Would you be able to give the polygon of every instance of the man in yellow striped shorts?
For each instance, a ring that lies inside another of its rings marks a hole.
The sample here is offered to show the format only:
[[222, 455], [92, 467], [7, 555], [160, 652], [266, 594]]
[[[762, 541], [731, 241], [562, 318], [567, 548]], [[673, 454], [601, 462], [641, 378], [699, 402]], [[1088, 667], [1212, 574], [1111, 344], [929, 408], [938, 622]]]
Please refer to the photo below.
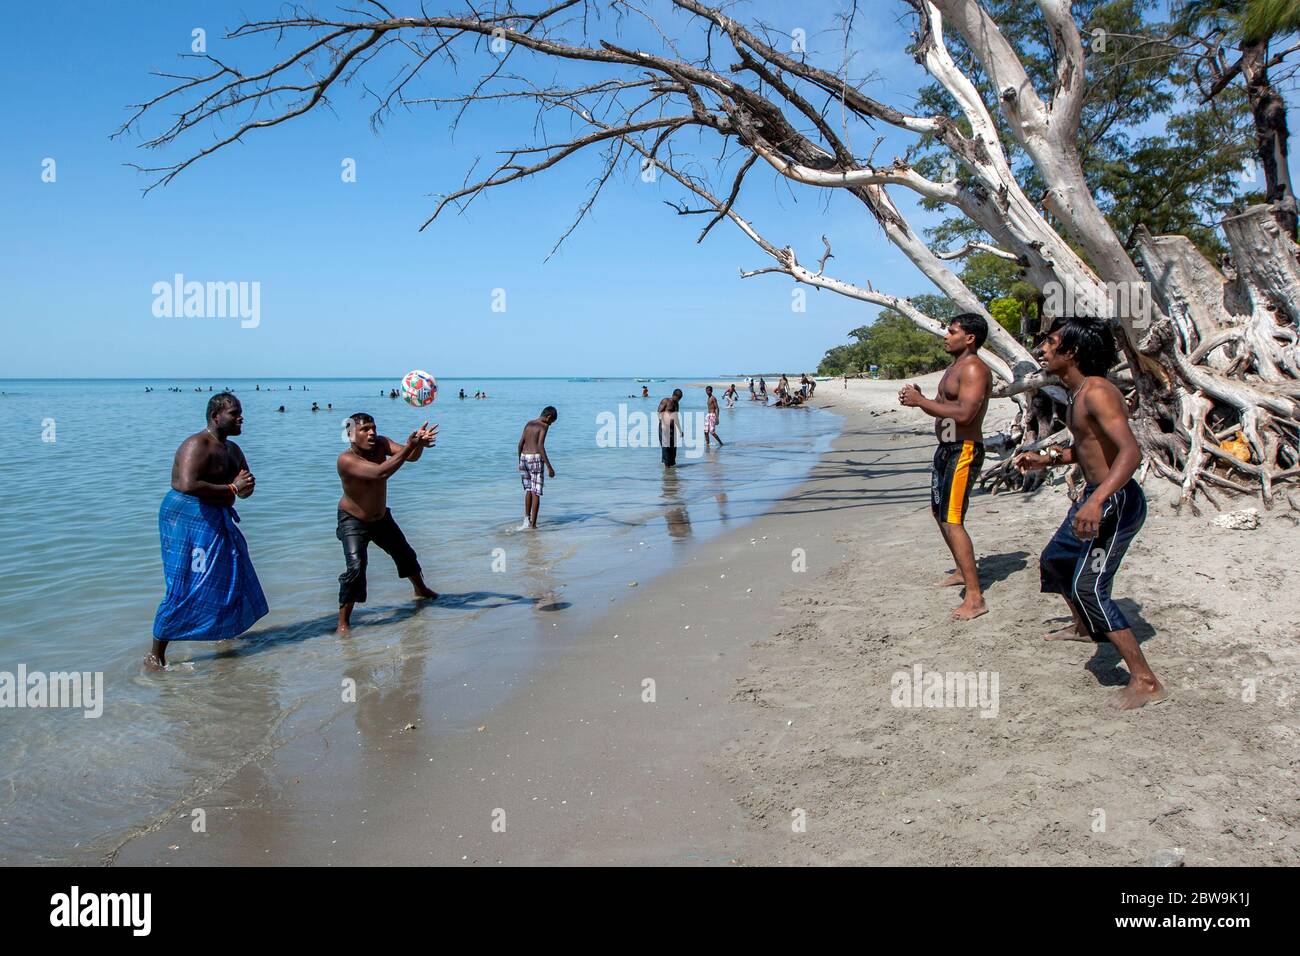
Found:
[[987, 320], [977, 314], [965, 313], [950, 319], [943, 345], [954, 361], [940, 380], [935, 399], [925, 398], [916, 384], [905, 385], [898, 395], [902, 405], [919, 408], [935, 419], [935, 430], [939, 443], [934, 457], [931, 484], [932, 512], [957, 566], [955, 572], [939, 582], [940, 586], [965, 585], [964, 601], [951, 613], [954, 620], [970, 620], [987, 612], [978, 576], [973, 545], [964, 525], [970, 493], [983, 463], [982, 425], [988, 406], [992, 385], [992, 374], [977, 354], [988, 334]]

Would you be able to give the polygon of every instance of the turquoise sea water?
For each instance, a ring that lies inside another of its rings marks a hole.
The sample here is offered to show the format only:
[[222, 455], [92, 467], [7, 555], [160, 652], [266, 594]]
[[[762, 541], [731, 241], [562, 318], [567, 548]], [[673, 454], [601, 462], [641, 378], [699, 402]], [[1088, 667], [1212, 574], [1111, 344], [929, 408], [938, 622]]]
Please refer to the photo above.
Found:
[[[704, 390], [673, 381], [653, 380], [649, 400], [631, 379], [444, 379], [435, 404], [420, 410], [383, 396], [397, 379], [260, 381], [155, 380], [91, 382], [0, 380], [0, 479], [6, 492], [0, 518], [0, 672], [103, 672], [104, 714], [89, 720], [78, 710], [0, 708], [0, 862], [97, 861], [133, 830], [183, 808], [239, 767], [346, 708], [339, 687], [351, 679], [365, 692], [418, 684], [430, 701], [444, 684], [472, 686], [471, 703], [428, 715], [450, 730], [480, 721], [550, 649], [581, 630], [584, 622], [683, 555], [685, 549], [757, 514], [801, 480], [838, 430], [838, 418], [814, 409], [776, 410], [742, 400], [722, 412], [719, 430], [728, 446], [693, 458], [682, 451], [676, 472], [661, 468], [658, 448], [599, 447], [599, 417], [653, 411], [660, 397], [682, 386], [684, 410], [703, 413]], [[209, 386], [234, 388], [244, 405], [245, 431], [238, 439], [258, 480], [256, 494], [236, 507], [272, 611], [240, 640], [171, 645], [166, 675], [142, 673], [154, 612], [164, 591], [156, 518], [177, 444], [203, 426]], [[441, 601], [417, 607], [384, 553], [371, 548], [368, 604], [357, 607], [352, 638], [332, 634], [343, 554], [334, 534], [343, 418], [360, 409], [375, 415], [380, 431], [399, 441], [427, 418], [440, 426], [438, 444], [390, 480], [388, 501]], [[520, 430], [547, 403], [561, 411], [547, 447], [559, 475], [546, 483], [539, 532], [519, 532], [523, 501], [515, 452]], [[488, 391], [487, 400], [456, 399], [461, 388]]]

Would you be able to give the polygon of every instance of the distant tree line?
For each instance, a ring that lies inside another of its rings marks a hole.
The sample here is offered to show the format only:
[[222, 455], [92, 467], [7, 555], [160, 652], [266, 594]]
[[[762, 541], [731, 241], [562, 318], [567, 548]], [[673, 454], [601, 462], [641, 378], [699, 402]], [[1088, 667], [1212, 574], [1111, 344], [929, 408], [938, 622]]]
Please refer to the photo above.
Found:
[[[819, 375], [868, 374], [875, 367], [875, 374], [884, 378], [902, 378], [923, 374], [944, 367], [949, 361], [940, 341], [906, 317], [891, 309], [882, 309], [873, 324], [856, 328], [849, 332], [850, 343], [833, 347], [826, 352], [818, 368]], [[976, 252], [968, 256], [960, 278], [988, 305], [989, 312], [998, 323], [1025, 345], [1032, 346], [1039, 331], [1040, 297], [1037, 289], [1023, 278], [1023, 270], [1015, 263], [992, 254]], [[942, 322], [961, 311], [951, 300], [941, 295], [924, 294], [913, 297], [910, 301], [923, 312]]]

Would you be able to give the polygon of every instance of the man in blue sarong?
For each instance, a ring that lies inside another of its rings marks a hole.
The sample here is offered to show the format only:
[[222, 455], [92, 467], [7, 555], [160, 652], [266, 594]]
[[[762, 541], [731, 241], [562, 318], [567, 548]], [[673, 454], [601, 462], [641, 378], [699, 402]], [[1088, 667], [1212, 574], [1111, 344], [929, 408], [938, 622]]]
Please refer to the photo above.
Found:
[[233, 506], [235, 498], [249, 498], [256, 485], [241, 448], [228, 438], [242, 432], [242, 406], [233, 394], [225, 392], [214, 395], [207, 404], [207, 428], [187, 438], [175, 453], [170, 490], [164, 498], [158, 515], [166, 594], [155, 615], [152, 649], [144, 664], [153, 670], [166, 667], [165, 652], [170, 640], [221, 640], [241, 634], [268, 612], [268, 605], [248, 554], [247, 542], [235, 524], [240, 520]]

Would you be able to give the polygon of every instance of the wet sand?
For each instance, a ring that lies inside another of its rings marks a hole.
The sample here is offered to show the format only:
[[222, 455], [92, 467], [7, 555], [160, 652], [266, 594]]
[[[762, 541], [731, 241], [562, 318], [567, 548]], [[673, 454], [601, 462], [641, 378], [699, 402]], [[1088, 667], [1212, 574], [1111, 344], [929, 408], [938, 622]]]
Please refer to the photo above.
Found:
[[[1165, 506], [1171, 489], [1150, 481], [1151, 515], [1117, 579], [1116, 596], [1136, 619], [1149, 659], [1174, 692], [1169, 702], [1128, 715], [1109, 711], [1105, 700], [1124, 676], [1108, 646], [1042, 642], [1039, 635], [1061, 614], [1058, 598], [1038, 594], [1037, 556], [1069, 504], [1060, 484], [1032, 496], [973, 497], [969, 520], [992, 612], [969, 624], [947, 619], [960, 593], [931, 586], [951, 566], [929, 514], [930, 428], [923, 414], [896, 407], [897, 383], [824, 382], [815, 403], [844, 415], [845, 429], [805, 483], [762, 518], [684, 551], [676, 568], [636, 587], [573, 632], [558, 614], [556, 648], [537, 666], [506, 675], [507, 700], [480, 724], [454, 717], [477, 692], [474, 672], [436, 701], [421, 688], [419, 646], [397, 651], [383, 682], [361, 688], [355, 708], [270, 753], [256, 755], [219, 789], [188, 799], [156, 828], [125, 843], [112, 858], [117, 864], [822, 864], [1142, 863], [1159, 850], [1177, 847], [1194, 863], [1296, 863], [1297, 637], [1294, 562], [1300, 531], [1278, 508], [1255, 532], [1227, 532]], [[891, 707], [891, 675], [919, 664], [936, 670], [995, 671], [1000, 675], [999, 716], [985, 719], [975, 710]], [[990, 414], [990, 432], [1011, 413], [1003, 401]], [[194, 808], [206, 810], [206, 832], [194, 832]], [[1242, 680], [1255, 680], [1254, 701], [1242, 701]]]

